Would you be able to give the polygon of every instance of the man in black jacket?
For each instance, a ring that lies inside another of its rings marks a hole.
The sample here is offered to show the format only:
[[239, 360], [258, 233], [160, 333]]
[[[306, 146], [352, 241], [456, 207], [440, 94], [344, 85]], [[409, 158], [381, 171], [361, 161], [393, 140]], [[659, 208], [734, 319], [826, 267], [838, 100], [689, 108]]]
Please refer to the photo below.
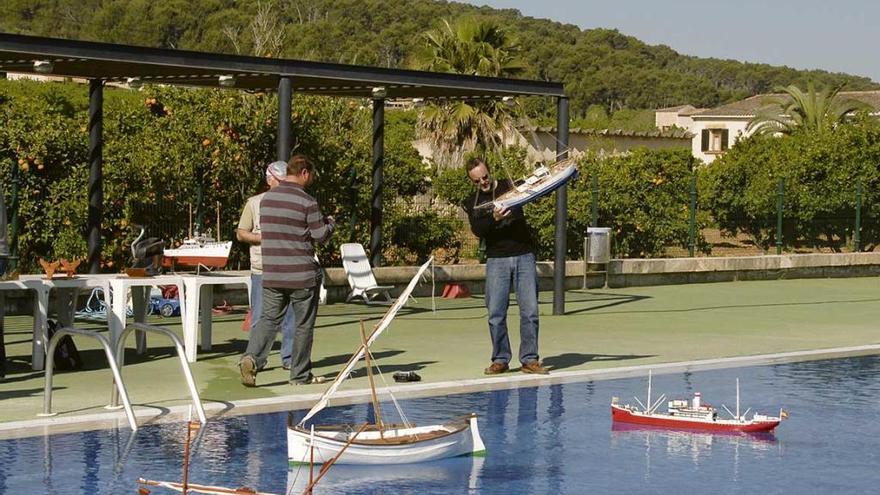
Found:
[[534, 246], [521, 207], [485, 209], [475, 207], [487, 202], [491, 202], [514, 186], [509, 179], [494, 180], [483, 158], [474, 158], [468, 162], [466, 167], [469, 178], [478, 189], [465, 203], [471, 228], [475, 235], [485, 240], [487, 257], [485, 298], [489, 319], [489, 328], [492, 341], [491, 365], [483, 371], [490, 376], [508, 371], [512, 354], [508, 335], [507, 314], [511, 288], [516, 293], [520, 316], [520, 341], [519, 358], [524, 373], [545, 374], [549, 372], [540, 364], [538, 352], [538, 332], [539, 328], [536, 263]]

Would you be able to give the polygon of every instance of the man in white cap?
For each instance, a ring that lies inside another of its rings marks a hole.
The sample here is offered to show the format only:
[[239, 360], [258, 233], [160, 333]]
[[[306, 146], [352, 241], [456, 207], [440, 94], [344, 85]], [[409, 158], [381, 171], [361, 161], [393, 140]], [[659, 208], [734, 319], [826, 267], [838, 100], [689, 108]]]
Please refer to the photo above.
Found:
[[[250, 245], [251, 280], [252, 284], [250, 297], [251, 313], [251, 332], [260, 319], [262, 304], [262, 264], [261, 245], [262, 239], [260, 223], [260, 203], [266, 191], [249, 198], [245, 204], [236, 233], [237, 240]], [[282, 325], [282, 344], [281, 351], [282, 365], [284, 369], [289, 369], [293, 346], [293, 335], [294, 317], [292, 308], [288, 307]], [[265, 178], [269, 189], [273, 188], [287, 177], [287, 163], [283, 161], [276, 161], [267, 166]]]

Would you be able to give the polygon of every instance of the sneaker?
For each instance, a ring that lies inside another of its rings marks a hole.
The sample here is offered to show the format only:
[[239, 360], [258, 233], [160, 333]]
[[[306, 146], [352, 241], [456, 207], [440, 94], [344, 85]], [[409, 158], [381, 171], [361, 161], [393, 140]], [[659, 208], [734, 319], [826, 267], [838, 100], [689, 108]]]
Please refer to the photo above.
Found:
[[256, 364], [252, 356], [243, 356], [239, 362], [239, 366], [242, 384], [247, 387], [256, 387]]
[[303, 381], [291, 381], [290, 383], [294, 385], [302, 385], [321, 384], [327, 381], [326, 377], [320, 376], [311, 375], [307, 380]]
[[484, 374], [489, 375], [493, 375], [500, 374], [506, 372], [509, 368], [508, 364], [504, 363], [497, 362], [493, 362], [488, 368], [484, 369]]
[[289, 371], [291, 367], [291, 362], [289, 361], [283, 361], [282, 364], [282, 368]]
[[531, 362], [522, 364], [521, 370], [523, 373], [534, 374], [539, 374], [546, 375], [550, 372], [538, 361], [533, 361]]

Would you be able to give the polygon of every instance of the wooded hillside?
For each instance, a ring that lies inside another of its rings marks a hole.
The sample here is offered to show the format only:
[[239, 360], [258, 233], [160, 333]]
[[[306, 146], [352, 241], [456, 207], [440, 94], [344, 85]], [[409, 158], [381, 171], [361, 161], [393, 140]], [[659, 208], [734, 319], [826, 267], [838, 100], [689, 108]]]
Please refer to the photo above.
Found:
[[[867, 78], [822, 71], [802, 71], [784, 67], [681, 55], [665, 45], [652, 46], [612, 29], [583, 30], [573, 25], [522, 16], [519, 12], [434, 0], [266, 0], [258, 1], [210, 0], [5, 0], [0, 8], [0, 31], [170, 48], [250, 54], [391, 67], [407, 67], [424, 31], [436, 27], [442, 18], [452, 21], [464, 15], [496, 18], [514, 34], [522, 48], [527, 78], [563, 81], [571, 98], [572, 118], [582, 118], [602, 107], [608, 115], [623, 109], [651, 109], [686, 103], [706, 108], [770, 90], [779, 85], [814, 83], [829, 86], [844, 85], [848, 89], [875, 89], [879, 86]], [[533, 114], [541, 114], [545, 106], [532, 107]]]

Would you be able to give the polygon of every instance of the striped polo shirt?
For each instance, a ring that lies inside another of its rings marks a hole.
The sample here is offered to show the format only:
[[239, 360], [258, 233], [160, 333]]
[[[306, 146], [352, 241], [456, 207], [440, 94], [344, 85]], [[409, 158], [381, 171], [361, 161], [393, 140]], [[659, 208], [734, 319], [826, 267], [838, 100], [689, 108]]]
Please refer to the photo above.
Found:
[[319, 266], [314, 257], [313, 241], [324, 243], [333, 234], [333, 225], [326, 222], [315, 199], [305, 191], [301, 185], [291, 182], [282, 182], [265, 194], [260, 204], [260, 217], [262, 233], [261, 247], [263, 262], [263, 286], [273, 288], [298, 289], [315, 287]]

